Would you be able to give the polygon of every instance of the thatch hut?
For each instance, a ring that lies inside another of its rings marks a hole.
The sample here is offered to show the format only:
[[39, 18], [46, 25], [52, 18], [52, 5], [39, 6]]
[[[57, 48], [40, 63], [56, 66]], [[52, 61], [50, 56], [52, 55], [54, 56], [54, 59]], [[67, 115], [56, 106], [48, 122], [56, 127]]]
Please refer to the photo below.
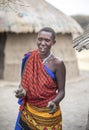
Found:
[[89, 49], [89, 23], [86, 27], [85, 32], [84, 30], [83, 34], [80, 35], [73, 40], [74, 47], [76, 47], [76, 50], [81, 51], [85, 49]]
[[[3, 8], [7, 11], [3, 11], [1, 8], [0, 15], [0, 31], [2, 36], [1, 38], [7, 40], [2, 40], [1, 45], [2, 47], [3, 45], [3, 50], [1, 51], [2, 55], [4, 52], [5, 58], [5, 60], [3, 55], [2, 65], [4, 60], [4, 62], [5, 67], [3, 68], [1, 67], [0, 69], [3, 69], [3, 72], [1, 72], [1, 76], [4, 72], [4, 78], [5, 80], [9, 80], [16, 81], [20, 79], [20, 73], [21, 57], [22, 59], [24, 53], [28, 51], [36, 48], [36, 39], [38, 31], [43, 27], [47, 26], [53, 28], [57, 34], [57, 42], [54, 47], [53, 49], [53, 53], [64, 60], [67, 70], [67, 79], [71, 79], [74, 78], [79, 75], [78, 69], [76, 56], [73, 48], [72, 47], [72, 34], [77, 33], [81, 33], [82, 31], [81, 27], [77, 24], [77, 22], [70, 17], [62, 13], [62, 12], [51, 5], [44, 0], [36, 0], [35, 2], [32, 0], [23, 0], [24, 4], [24, 6], [20, 6], [21, 2], [19, 5], [18, 3], [19, 9], [16, 10], [17, 6], [16, 3], [12, 0], [7, 2], [13, 2], [8, 4], [10, 6]], [[12, 11], [12, 9], [14, 10], [16, 11]], [[7, 33], [7, 35], [4, 34]], [[4, 49], [5, 46], [5, 51]]]

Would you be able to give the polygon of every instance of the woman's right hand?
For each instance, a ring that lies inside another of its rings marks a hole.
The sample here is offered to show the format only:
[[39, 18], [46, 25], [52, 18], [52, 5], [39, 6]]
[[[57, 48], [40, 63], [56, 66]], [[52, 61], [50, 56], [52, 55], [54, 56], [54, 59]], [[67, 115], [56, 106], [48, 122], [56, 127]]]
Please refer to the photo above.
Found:
[[15, 96], [18, 98], [24, 98], [26, 95], [26, 91], [22, 86], [18, 88], [15, 92]]

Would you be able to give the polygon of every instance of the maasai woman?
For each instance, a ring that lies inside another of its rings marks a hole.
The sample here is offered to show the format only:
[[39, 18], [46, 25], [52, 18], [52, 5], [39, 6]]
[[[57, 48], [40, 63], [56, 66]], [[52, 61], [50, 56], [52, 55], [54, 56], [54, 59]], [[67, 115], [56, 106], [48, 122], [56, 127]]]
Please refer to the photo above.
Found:
[[20, 84], [18, 89], [16, 92], [16, 97], [19, 98], [20, 98], [20, 110], [16, 124], [15, 130], [62, 130], [62, 116], [59, 104], [62, 99], [64, 98], [65, 94], [65, 84], [66, 70], [63, 61], [58, 58], [51, 52], [51, 48], [56, 42], [55, 37], [55, 33], [53, 29], [47, 27], [42, 29], [41, 29], [38, 34], [37, 41], [38, 50], [34, 50], [26, 54], [23, 60], [22, 67], [22, 73], [21, 84]]

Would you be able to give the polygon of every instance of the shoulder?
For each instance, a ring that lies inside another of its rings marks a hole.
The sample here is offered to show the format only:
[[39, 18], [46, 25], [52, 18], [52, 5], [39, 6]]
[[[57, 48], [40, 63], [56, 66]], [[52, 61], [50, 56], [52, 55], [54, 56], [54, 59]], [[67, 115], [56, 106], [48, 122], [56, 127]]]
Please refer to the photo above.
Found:
[[31, 52], [27, 52], [29, 53], [25, 53], [23, 59], [28, 58], [30, 56]]
[[29, 52], [25, 53], [23, 58], [27, 58], [33, 53], [38, 51], [36, 50], [30, 50]]
[[22, 64], [24, 64], [27, 60], [31, 53], [29, 52], [25, 54], [24, 55], [22, 59]]
[[57, 57], [54, 55], [53, 54], [54, 64], [57, 65], [63, 65], [64, 63], [64, 62], [61, 58]]
[[64, 70], [65, 72], [66, 69], [64, 61], [62, 59], [55, 56], [53, 56], [54, 58], [54, 63], [56, 71], [59, 70]]

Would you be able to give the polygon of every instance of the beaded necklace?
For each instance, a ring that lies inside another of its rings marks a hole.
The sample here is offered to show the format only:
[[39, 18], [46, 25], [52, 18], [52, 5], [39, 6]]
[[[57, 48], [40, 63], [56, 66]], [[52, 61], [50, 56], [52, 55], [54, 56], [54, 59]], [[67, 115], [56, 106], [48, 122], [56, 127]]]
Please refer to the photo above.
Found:
[[50, 53], [47, 57], [43, 59], [43, 63], [47, 63], [47, 60], [51, 57], [52, 53]]

